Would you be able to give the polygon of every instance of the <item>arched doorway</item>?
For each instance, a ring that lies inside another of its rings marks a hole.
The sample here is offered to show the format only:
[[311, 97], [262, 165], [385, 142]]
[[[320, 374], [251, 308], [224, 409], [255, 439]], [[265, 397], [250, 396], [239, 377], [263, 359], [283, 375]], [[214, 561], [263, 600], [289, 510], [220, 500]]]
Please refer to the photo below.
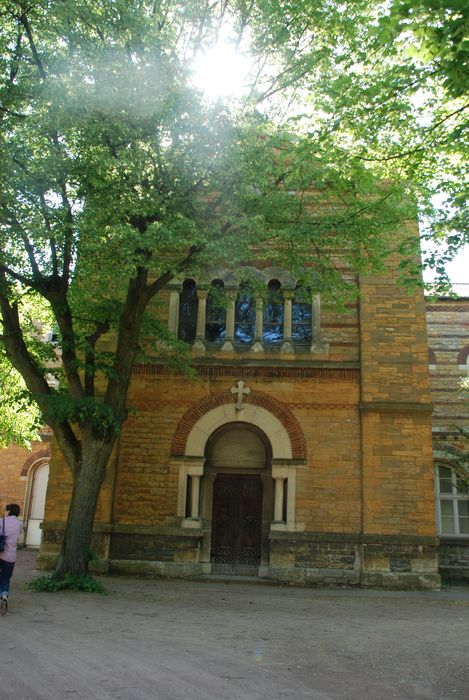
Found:
[[25, 544], [26, 546], [39, 547], [41, 542], [41, 531], [40, 526], [44, 518], [45, 503], [49, 473], [49, 461], [32, 466], [29, 476], [29, 495], [27, 511], [27, 518]]
[[[295, 532], [304, 530], [304, 524], [297, 519], [296, 500], [297, 470], [307, 467], [306, 441], [299, 422], [289, 408], [272, 396], [254, 390], [241, 379], [226, 391], [210, 395], [190, 408], [181, 418], [173, 438], [171, 468], [178, 473], [178, 499], [177, 514], [181, 519], [181, 527], [198, 539], [197, 564], [203, 573], [249, 574], [267, 576], [271, 566], [271, 540], [274, 531]], [[234, 540], [238, 539], [237, 554], [227, 561], [220, 560], [218, 547], [233, 546], [222, 539], [223, 527], [217, 524], [219, 517], [227, 523], [237, 522], [240, 528], [229, 536]], [[245, 543], [248, 528], [243, 526], [245, 502], [251, 499], [253, 503], [247, 512], [248, 525], [252, 524], [255, 553], [248, 551], [251, 545]], [[244, 549], [246, 555], [253, 554], [251, 561], [244, 561], [238, 554]], [[259, 512], [261, 513], [260, 542], [260, 563], [259, 556]], [[233, 502], [237, 499], [243, 503], [236, 511]], [[228, 505], [222, 503], [224, 496]]]
[[253, 426], [242, 423], [231, 423], [220, 428], [212, 434], [207, 443], [205, 476], [206, 496], [204, 505], [205, 517], [211, 522], [210, 559], [213, 574], [257, 575], [259, 568], [268, 555], [268, 534], [272, 513], [271, 447], [264, 433]]

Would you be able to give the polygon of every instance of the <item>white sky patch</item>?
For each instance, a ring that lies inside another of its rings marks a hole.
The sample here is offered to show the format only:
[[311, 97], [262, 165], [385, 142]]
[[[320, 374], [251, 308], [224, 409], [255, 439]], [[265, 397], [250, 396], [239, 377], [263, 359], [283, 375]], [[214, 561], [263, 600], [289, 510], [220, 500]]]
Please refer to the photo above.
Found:
[[221, 37], [216, 45], [195, 59], [193, 63], [193, 80], [195, 85], [204, 92], [207, 98], [215, 100], [224, 97], [239, 98], [248, 90], [248, 75], [252, 66], [252, 57], [237, 50], [233, 43]]
[[[453, 284], [465, 284], [469, 285], [469, 246], [466, 246], [456, 255], [452, 261], [445, 265], [449, 278]], [[436, 277], [435, 271], [427, 268], [424, 272], [423, 277], [425, 282], [430, 283], [434, 282]]]
[[469, 284], [469, 247], [466, 247], [457, 255], [452, 262], [447, 265], [448, 274], [452, 282], [456, 284], [458, 283], [463, 284]]
[[[465, 245], [450, 262], [446, 263], [445, 267], [449, 278], [452, 284], [469, 284], [469, 246]], [[422, 241], [422, 250], [425, 257], [425, 252], [431, 252], [439, 249], [444, 252], [445, 248], [444, 240], [437, 245], [429, 241]], [[446, 195], [440, 192], [432, 198], [433, 205], [438, 208], [445, 208]], [[435, 281], [436, 275], [435, 271], [431, 269], [425, 269], [423, 273], [423, 278], [426, 283], [431, 283]], [[420, 221], [421, 230], [425, 231], [427, 224], [426, 220]]]

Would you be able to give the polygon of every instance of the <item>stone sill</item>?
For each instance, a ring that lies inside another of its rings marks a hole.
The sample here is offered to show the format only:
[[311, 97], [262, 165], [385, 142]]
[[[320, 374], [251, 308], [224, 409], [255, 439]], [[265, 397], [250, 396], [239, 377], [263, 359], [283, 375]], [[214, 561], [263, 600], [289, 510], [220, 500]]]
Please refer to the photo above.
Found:
[[308, 542], [331, 542], [361, 544], [399, 544], [420, 545], [437, 547], [439, 543], [437, 537], [394, 534], [385, 534], [381, 535], [354, 533], [299, 531], [295, 532], [291, 531], [270, 531], [270, 540], [288, 541], [288, 540]]
[[460, 546], [469, 547], [469, 535], [465, 536], [457, 535], [453, 536], [449, 535], [446, 535], [438, 537], [440, 545], [447, 546]]
[[[93, 530], [93, 534], [114, 534], [137, 535], [156, 535], [200, 538], [206, 534], [206, 530], [200, 527], [196, 528], [185, 528], [177, 526], [155, 526], [141, 525], [115, 524], [95, 523]], [[65, 528], [65, 522], [44, 522], [42, 525], [42, 530], [59, 530], [63, 531]]]

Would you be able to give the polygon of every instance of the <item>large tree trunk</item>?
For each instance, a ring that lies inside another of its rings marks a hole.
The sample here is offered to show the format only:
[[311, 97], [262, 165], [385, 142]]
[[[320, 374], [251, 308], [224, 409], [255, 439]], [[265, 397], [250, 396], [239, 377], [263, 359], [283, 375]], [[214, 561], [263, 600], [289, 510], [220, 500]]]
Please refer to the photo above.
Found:
[[84, 447], [82, 462], [76, 468], [73, 474], [73, 489], [63, 541], [54, 577], [61, 579], [67, 574], [78, 576], [86, 574], [88, 570], [88, 557], [97, 503], [101, 487], [105, 477], [107, 464], [115, 441], [115, 436], [105, 442], [97, 441], [88, 448]]

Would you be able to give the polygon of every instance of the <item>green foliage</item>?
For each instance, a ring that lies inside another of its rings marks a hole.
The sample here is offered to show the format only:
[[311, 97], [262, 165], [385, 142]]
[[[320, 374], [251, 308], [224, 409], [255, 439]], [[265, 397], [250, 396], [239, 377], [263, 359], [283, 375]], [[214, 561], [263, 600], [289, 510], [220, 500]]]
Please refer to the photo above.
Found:
[[67, 393], [51, 395], [43, 399], [44, 407], [44, 418], [46, 422], [50, 423], [67, 421], [71, 423], [88, 424], [92, 425], [97, 435], [103, 437], [113, 432], [119, 432], [120, 425], [111, 407], [103, 403], [99, 398], [91, 397], [87, 397], [80, 399], [75, 399]]
[[457, 433], [453, 443], [444, 443], [440, 449], [440, 456], [444, 458], [456, 471], [459, 477], [469, 490], [469, 428], [461, 426], [455, 426]]
[[93, 550], [92, 549], [88, 549], [87, 556], [87, 561], [93, 563], [95, 563], [99, 561], [99, 557], [97, 553]]
[[[469, 159], [468, 127], [469, 59], [469, 5], [463, 0], [381, 0], [320, 3], [283, 1], [270, 3], [259, 1], [251, 5], [255, 19], [247, 16], [246, 23], [255, 36], [255, 46], [260, 53], [269, 44], [268, 68], [256, 84], [256, 98], [264, 104], [276, 100], [278, 113], [290, 115], [291, 128], [300, 129], [329, 154], [341, 172], [353, 171], [356, 163], [364, 165], [369, 173], [401, 184], [418, 205], [419, 216], [426, 224], [421, 235], [428, 244], [425, 262], [437, 272], [442, 292], [447, 281], [445, 265], [469, 239], [467, 163]], [[289, 99], [292, 108], [288, 111], [284, 101]]]
[[67, 573], [63, 578], [59, 579], [53, 576], [43, 576], [33, 579], [26, 584], [25, 588], [38, 592], [49, 592], [53, 593], [64, 590], [69, 590], [88, 593], [98, 593], [102, 595], [106, 595], [108, 590], [99, 582], [95, 580], [92, 576], [88, 575], [75, 576]]
[[25, 448], [30, 448], [31, 441], [39, 439], [39, 430], [42, 424], [42, 417], [37, 405], [33, 400], [20, 374], [14, 369], [5, 356], [4, 352], [0, 345], [0, 447], [6, 447], [13, 442]]
[[378, 176], [401, 182], [418, 204], [420, 217], [427, 222], [421, 234], [431, 245], [425, 261], [439, 275], [442, 292], [447, 281], [445, 264], [469, 239], [467, 160], [469, 155], [468, 122], [469, 55], [467, 42], [469, 18], [468, 3], [446, 0], [424, 2], [417, 0], [395, 0], [390, 3], [372, 2], [362, 9], [358, 27], [350, 27], [347, 10], [355, 3], [345, 3], [341, 42], [336, 55], [322, 74], [322, 83], [315, 89], [313, 101], [318, 113], [316, 128], [325, 142], [347, 146], [349, 159], [357, 159]]

